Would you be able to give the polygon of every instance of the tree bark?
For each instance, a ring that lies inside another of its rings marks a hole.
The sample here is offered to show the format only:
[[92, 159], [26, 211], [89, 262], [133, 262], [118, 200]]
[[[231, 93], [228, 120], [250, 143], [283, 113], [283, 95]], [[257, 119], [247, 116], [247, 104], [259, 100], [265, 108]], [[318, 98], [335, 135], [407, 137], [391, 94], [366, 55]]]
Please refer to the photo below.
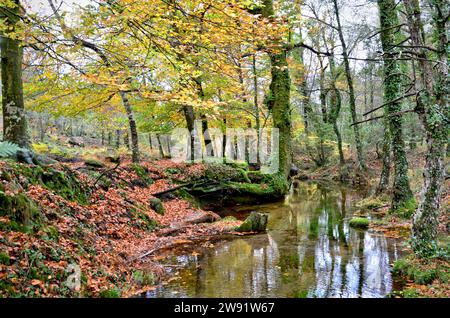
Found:
[[384, 128], [385, 134], [384, 132], [382, 151], [381, 157], [382, 161], [382, 169], [378, 186], [377, 185], [376, 193], [379, 194], [385, 192], [389, 184], [390, 170], [391, 149], [390, 144], [391, 146], [391, 141], [388, 124], [385, 119]]
[[[398, 52], [395, 51], [396, 36], [394, 27], [399, 24], [395, 0], [378, 0], [380, 23], [381, 30], [380, 35], [383, 50], [384, 68], [384, 99], [386, 103], [390, 101], [398, 100], [402, 93], [402, 76], [399, 63], [396, 59]], [[402, 128], [403, 124], [403, 119], [402, 115], [393, 115], [400, 112], [402, 108], [400, 101], [388, 103], [385, 107], [385, 115], [387, 118], [391, 140], [391, 146], [393, 154], [394, 168], [393, 196], [390, 210], [394, 211], [404, 206], [414, 198], [409, 184], [408, 171], [408, 164], [405, 149], [405, 145]]]
[[[349, 91], [349, 103], [351, 114], [352, 122], [357, 122], [356, 105], [356, 99], [354, 91], [353, 81], [349, 62], [349, 58], [341, 24], [339, 10], [337, 0], [333, 0], [335, 14], [336, 16], [337, 27], [340, 40], [342, 47], [342, 53], [345, 70], [346, 77]], [[366, 169], [362, 148], [362, 144], [358, 125], [353, 125], [357, 155], [358, 159], [359, 169], [362, 170]]]
[[[292, 161], [291, 144], [291, 125], [290, 102], [290, 86], [291, 82], [288, 67], [286, 50], [282, 49], [278, 52], [269, 54], [271, 65], [271, 82], [269, 88], [269, 97], [267, 101], [268, 108], [272, 113], [273, 123], [274, 127], [279, 129], [279, 173], [287, 179], [289, 174]], [[264, 7], [261, 9], [262, 17], [270, 19], [274, 17], [273, 0], [263, 0]]]
[[418, 0], [403, 0], [407, 14], [407, 21], [411, 39], [418, 61], [421, 83], [423, 90], [418, 96], [416, 109], [426, 131], [427, 151], [424, 173], [424, 184], [422, 189], [420, 203], [413, 216], [412, 238], [411, 243], [414, 252], [421, 257], [433, 256], [437, 248], [437, 230], [440, 206], [440, 200], [444, 178], [444, 164], [445, 148], [448, 136], [448, 98], [450, 87], [448, 72], [449, 63], [447, 53], [449, 51], [447, 35], [446, 20], [448, 20], [449, 8], [448, 2], [444, 0], [434, 0], [430, 2], [433, 22], [436, 30], [436, 35], [434, 39], [437, 44], [439, 62], [433, 75], [433, 70], [425, 49], [425, 36], [421, 16], [421, 12]]
[[139, 163], [140, 159], [139, 145], [138, 140], [138, 136], [136, 123], [134, 119], [133, 112], [126, 93], [121, 91], [120, 94], [121, 99], [127, 114], [128, 121], [131, 137], [132, 162], [137, 163]]
[[329, 58], [330, 62], [330, 72], [332, 85], [330, 93], [331, 94], [330, 99], [330, 109], [328, 118], [333, 127], [334, 132], [336, 136], [338, 146], [339, 158], [340, 165], [342, 166], [345, 164], [345, 160], [343, 151], [342, 146], [342, 138], [337, 123], [338, 118], [340, 113], [342, 101], [340, 93], [336, 86], [336, 82], [338, 77], [336, 70], [334, 57], [332, 54]]
[[193, 134], [194, 130], [195, 120], [195, 114], [192, 106], [185, 105], [184, 107], [183, 105], [183, 110], [185, 117], [187, 129], [189, 130], [190, 134], [190, 159], [193, 163], [194, 161], [194, 152], [195, 138]]
[[14, 1], [15, 7], [0, 6], [0, 19], [4, 20], [9, 29], [1, 35], [1, 69], [2, 91], [3, 125], [3, 139], [11, 142], [25, 148], [30, 148], [30, 139], [27, 128], [27, 120], [25, 112], [23, 96], [22, 66], [23, 50], [18, 40], [10, 37], [9, 34], [15, 32], [15, 26], [19, 19], [20, 11], [19, 0]]

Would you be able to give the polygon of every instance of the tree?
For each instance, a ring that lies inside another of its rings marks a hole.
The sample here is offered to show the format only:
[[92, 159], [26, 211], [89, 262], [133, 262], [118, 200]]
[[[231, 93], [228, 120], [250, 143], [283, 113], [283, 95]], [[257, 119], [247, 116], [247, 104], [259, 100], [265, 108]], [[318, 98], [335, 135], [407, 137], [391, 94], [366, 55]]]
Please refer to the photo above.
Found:
[[[384, 85], [385, 113], [389, 128], [391, 139], [391, 148], [393, 153], [394, 165], [394, 172], [393, 195], [391, 209], [396, 210], [406, 205], [414, 198], [409, 184], [408, 171], [408, 164], [406, 156], [402, 127], [403, 123], [403, 116], [400, 114], [402, 105], [400, 98], [402, 95], [402, 76], [407, 76], [401, 71], [398, 59], [400, 54], [395, 49], [397, 27], [399, 24], [395, 0], [378, 0], [380, 24], [381, 31], [380, 36], [383, 50], [384, 70]], [[389, 151], [386, 146], [384, 151]]]
[[[437, 247], [437, 230], [440, 205], [440, 199], [444, 177], [444, 167], [445, 147], [448, 140], [448, 102], [450, 90], [450, 83], [448, 71], [449, 66], [448, 56], [449, 48], [446, 23], [448, 23], [449, 7], [448, 1], [434, 0], [430, 2], [433, 22], [435, 29], [433, 41], [436, 45], [436, 49], [430, 48], [425, 41], [425, 35], [421, 15], [421, 10], [418, 0], [403, 0], [407, 14], [407, 21], [411, 42], [412, 58], [417, 60], [419, 71], [420, 92], [418, 92], [416, 110], [426, 131], [427, 150], [424, 174], [424, 183], [419, 204], [413, 216], [412, 239], [412, 247], [415, 253], [420, 256], [430, 256], [435, 254]], [[436, 51], [438, 60], [435, 68], [431, 63], [429, 51]]]
[[2, 91], [3, 125], [3, 139], [14, 143], [22, 147], [29, 148], [30, 144], [30, 140], [27, 130], [27, 121], [25, 111], [23, 95], [22, 68], [23, 48], [21, 45], [20, 40], [16, 31], [16, 26], [20, 18], [20, 4], [18, 0], [14, 0], [8, 4], [2, 4], [0, 7], [0, 18], [3, 23], [3, 30], [1, 36], [1, 69]]
[[[333, 0], [334, 10], [336, 17], [337, 26], [337, 30], [341, 44], [342, 48], [342, 53], [345, 70], [345, 74], [347, 81], [349, 93], [349, 103], [351, 114], [352, 120], [354, 123], [357, 122], [356, 104], [356, 99], [354, 89], [353, 80], [349, 60], [349, 56], [343, 30], [342, 28], [337, 0]], [[358, 161], [360, 170], [366, 169], [366, 167], [363, 155], [362, 144], [358, 125], [353, 125], [355, 144], [357, 152]]]

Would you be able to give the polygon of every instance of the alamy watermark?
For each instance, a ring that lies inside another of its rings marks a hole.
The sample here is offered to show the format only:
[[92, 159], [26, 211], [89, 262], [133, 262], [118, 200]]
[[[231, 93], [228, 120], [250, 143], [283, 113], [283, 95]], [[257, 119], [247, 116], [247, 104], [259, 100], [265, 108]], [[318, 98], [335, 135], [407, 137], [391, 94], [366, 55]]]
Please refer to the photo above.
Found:
[[167, 145], [157, 145], [169, 149], [171, 161], [180, 162], [195, 162], [218, 163], [238, 163], [259, 164], [261, 173], [266, 174], [273, 174], [278, 172], [279, 166], [279, 132], [278, 128], [264, 128], [259, 130], [251, 128], [227, 128], [224, 135], [221, 129], [215, 128], [210, 128], [204, 131], [202, 130], [200, 121], [197, 121], [194, 130], [190, 131], [186, 128], [177, 128], [171, 131], [170, 134], [165, 134], [165, 141], [161, 138], [153, 140], [152, 144], [165, 143]]

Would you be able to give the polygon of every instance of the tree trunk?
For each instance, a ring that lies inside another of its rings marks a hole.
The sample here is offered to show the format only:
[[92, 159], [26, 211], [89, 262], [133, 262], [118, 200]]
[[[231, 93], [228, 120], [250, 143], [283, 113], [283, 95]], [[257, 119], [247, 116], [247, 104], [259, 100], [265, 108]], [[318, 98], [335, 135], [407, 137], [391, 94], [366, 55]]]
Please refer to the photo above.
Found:
[[[271, 82], [269, 88], [269, 97], [267, 104], [272, 113], [273, 123], [274, 127], [279, 129], [279, 173], [287, 179], [289, 174], [292, 161], [291, 144], [291, 125], [290, 102], [290, 86], [291, 82], [288, 67], [286, 50], [280, 48], [281, 52], [269, 54], [271, 63]], [[273, 4], [273, 0], [263, 0], [264, 6], [261, 13], [263, 18], [273, 18], [274, 14]]]
[[437, 247], [437, 230], [440, 206], [440, 200], [444, 178], [444, 165], [445, 147], [448, 136], [448, 123], [446, 117], [448, 118], [448, 97], [450, 89], [448, 74], [448, 58], [447, 53], [449, 49], [448, 44], [446, 24], [449, 12], [449, 3], [444, 0], [431, 0], [431, 10], [437, 36], [435, 40], [437, 44], [439, 62], [433, 75], [432, 67], [425, 50], [425, 36], [421, 19], [421, 14], [418, 0], [404, 0], [411, 40], [418, 60], [421, 82], [424, 91], [419, 94], [417, 108], [419, 116], [426, 131], [427, 151], [424, 175], [424, 185], [422, 189], [420, 203], [413, 216], [412, 238], [411, 243], [413, 249], [416, 254], [423, 257], [434, 255]]
[[[394, 49], [396, 41], [396, 31], [394, 27], [399, 24], [395, 0], [378, 0], [381, 33], [380, 31], [380, 36], [383, 50], [384, 68], [384, 99], [386, 103], [394, 100], [398, 100], [402, 93], [402, 77], [400, 66], [396, 59], [398, 54]], [[394, 114], [402, 111], [401, 102], [390, 102], [385, 108], [385, 115], [387, 118], [391, 139], [391, 144], [394, 162], [394, 171], [393, 194], [391, 209], [393, 211], [402, 207], [413, 199], [413, 195], [409, 185], [408, 170], [408, 166], [402, 129], [403, 123], [403, 116]]]
[[331, 86], [330, 107], [329, 115], [328, 117], [333, 126], [334, 131], [336, 136], [338, 147], [340, 166], [344, 165], [345, 163], [344, 155], [342, 147], [342, 138], [337, 123], [338, 118], [340, 113], [342, 101], [340, 93], [336, 86], [336, 82], [339, 74], [336, 73], [336, 69], [335, 64], [334, 55], [329, 56], [330, 66], [330, 72], [332, 87]]
[[30, 148], [30, 139], [27, 129], [27, 122], [24, 105], [23, 94], [22, 69], [23, 48], [20, 45], [19, 40], [8, 37], [10, 33], [14, 33], [15, 29], [15, 25], [18, 21], [20, 12], [19, 5], [19, 0], [14, 1], [15, 7], [0, 6], [0, 19], [4, 20], [9, 29], [2, 34], [1, 39], [1, 71], [2, 93], [3, 123], [3, 139], [11, 142], [25, 148]]
[[115, 146], [118, 150], [120, 146], [120, 142], [121, 132], [118, 128], [116, 131], [116, 144]]
[[126, 93], [122, 92], [120, 92], [120, 96], [127, 115], [129, 127], [131, 135], [131, 142], [132, 158], [132, 162], [137, 163], [139, 163], [140, 159], [140, 156], [138, 140], [138, 136], [136, 124], [134, 119], [132, 109], [128, 99]]
[[[342, 47], [342, 52], [345, 71], [349, 92], [349, 104], [351, 113], [351, 117], [353, 122], [357, 122], [356, 105], [356, 99], [354, 91], [353, 81], [349, 62], [349, 58], [345, 41], [340, 20], [339, 10], [337, 0], [333, 0], [339, 37]], [[353, 125], [357, 154], [359, 166], [359, 169], [362, 170], [366, 169], [366, 167], [363, 155], [362, 146], [358, 125]]]
[[193, 134], [194, 130], [195, 120], [195, 114], [192, 106], [189, 106], [185, 105], [184, 107], [183, 105], [183, 110], [185, 117], [187, 129], [189, 130], [190, 134], [190, 159], [193, 163], [194, 161], [194, 152], [195, 138]]
[[257, 160], [257, 164], [260, 164], [259, 152], [260, 138], [260, 118], [259, 114], [258, 97], [258, 82], [256, 64], [256, 54], [252, 54], [252, 69], [253, 73], [254, 95], [254, 102], [255, 122], [255, 126], [257, 133], [257, 147], [258, 151]]
[[[302, 69], [300, 74], [301, 82], [299, 85], [299, 90], [302, 96], [303, 116], [304, 126], [304, 130], [307, 137], [309, 134], [309, 118], [311, 111], [310, 99], [310, 95], [308, 91], [307, 82], [306, 72]], [[300, 48], [300, 55], [301, 63], [304, 64], [304, 48]]]
[[391, 149], [390, 148], [391, 140], [387, 120], [386, 118], [384, 125], [386, 127], [384, 128], [385, 132], [383, 139], [382, 154], [381, 153], [382, 163], [382, 169], [378, 186], [377, 185], [376, 193], [379, 194], [385, 192], [389, 184], [390, 170]]

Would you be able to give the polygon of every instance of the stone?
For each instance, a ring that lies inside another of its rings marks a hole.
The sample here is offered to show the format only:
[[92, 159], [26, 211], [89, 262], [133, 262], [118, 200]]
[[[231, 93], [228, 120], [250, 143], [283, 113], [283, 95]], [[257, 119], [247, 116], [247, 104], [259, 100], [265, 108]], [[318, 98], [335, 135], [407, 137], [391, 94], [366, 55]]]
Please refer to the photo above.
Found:
[[73, 146], [85, 147], [84, 146], [83, 138], [79, 137], [72, 137], [68, 139], [68, 143]]
[[97, 168], [101, 168], [104, 167], [104, 164], [101, 162], [97, 160], [93, 159], [86, 159], [85, 161], [85, 165]]
[[266, 229], [267, 225], [268, 215], [260, 212], [253, 211], [240, 226], [236, 228], [237, 233], [238, 232], [264, 232]]
[[163, 205], [161, 200], [157, 198], [153, 197], [149, 199], [150, 207], [157, 213], [164, 216], [165, 210], [165, 209]]

